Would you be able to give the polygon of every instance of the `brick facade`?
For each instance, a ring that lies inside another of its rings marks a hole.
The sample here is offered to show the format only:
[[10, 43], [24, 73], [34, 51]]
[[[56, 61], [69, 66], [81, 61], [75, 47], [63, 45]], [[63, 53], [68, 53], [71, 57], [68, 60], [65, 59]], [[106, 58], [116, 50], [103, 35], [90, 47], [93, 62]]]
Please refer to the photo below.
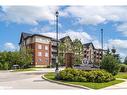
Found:
[[[20, 41], [19, 45], [20, 43], [20, 49], [22, 49], [24, 47], [31, 49], [32, 51], [31, 50], [32, 56], [32, 62], [31, 64], [36, 67], [43, 67], [48, 66], [54, 64], [55, 64], [56, 59], [56, 55], [54, 56], [55, 51], [56, 53], [57, 48], [56, 44], [52, 44], [57, 41], [51, 38], [46, 36], [36, 34], [38, 35], [35, 35], [34, 33], [34, 35], [23, 33], [21, 35]], [[30, 36], [25, 36], [28, 35]]]

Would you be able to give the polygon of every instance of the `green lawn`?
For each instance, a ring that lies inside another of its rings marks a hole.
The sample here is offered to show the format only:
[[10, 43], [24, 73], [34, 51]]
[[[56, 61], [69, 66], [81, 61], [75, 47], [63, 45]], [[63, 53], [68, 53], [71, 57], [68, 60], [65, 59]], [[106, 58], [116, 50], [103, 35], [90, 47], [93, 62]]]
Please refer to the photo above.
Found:
[[15, 72], [28, 71], [36, 71], [36, 69], [34, 68], [29, 68], [25, 69], [17, 69], [11, 72]]
[[116, 78], [120, 78], [127, 79], [127, 72], [125, 73], [121, 73], [123, 72], [120, 73], [115, 76]]
[[[103, 88], [116, 84], [123, 82], [125, 81], [121, 80], [114, 80], [114, 81], [103, 83], [99, 83], [85, 82], [75, 82], [61, 81], [62, 82], [72, 84], [79, 85], [87, 87], [94, 89], [99, 89]], [[49, 79], [54, 80], [56, 81], [54, 77], [56, 75], [53, 73], [48, 73], [44, 76]]]

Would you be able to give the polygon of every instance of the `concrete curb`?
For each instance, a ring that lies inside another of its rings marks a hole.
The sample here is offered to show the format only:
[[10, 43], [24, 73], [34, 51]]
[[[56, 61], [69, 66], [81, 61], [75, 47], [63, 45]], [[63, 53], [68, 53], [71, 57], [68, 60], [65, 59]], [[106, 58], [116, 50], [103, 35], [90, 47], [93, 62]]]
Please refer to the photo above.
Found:
[[127, 79], [117, 78], [115, 79], [120, 80], [124, 80], [126, 83]]
[[127, 81], [127, 79], [117, 78], [115, 79], [118, 80], [123, 80], [124, 82], [118, 83], [107, 87], [100, 89], [103, 90], [107, 90], [107, 88], [116, 87], [114, 86], [119, 85], [123, 83]]
[[51, 82], [64, 85], [69, 86], [80, 88], [88, 90], [95, 90], [87, 87], [86, 87], [78, 85], [71, 84], [58, 81], [52, 80], [49, 79], [44, 76], [46, 74], [43, 74], [42, 77], [44, 79], [50, 82]]

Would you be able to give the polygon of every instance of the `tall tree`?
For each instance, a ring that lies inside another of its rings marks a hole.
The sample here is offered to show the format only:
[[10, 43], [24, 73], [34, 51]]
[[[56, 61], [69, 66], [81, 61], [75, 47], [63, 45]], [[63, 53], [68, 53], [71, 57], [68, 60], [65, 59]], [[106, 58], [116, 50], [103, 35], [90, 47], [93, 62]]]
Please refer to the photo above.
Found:
[[72, 41], [69, 36], [65, 37], [64, 38], [60, 40], [59, 47], [58, 46], [59, 50], [59, 57], [58, 55], [59, 63], [62, 65], [66, 64], [65, 63], [65, 53], [69, 53], [72, 52]]
[[75, 57], [74, 60], [74, 64], [77, 64], [75, 65], [80, 64], [82, 63], [83, 55], [83, 46], [80, 40], [79, 39], [75, 39], [73, 42], [73, 52]]
[[58, 59], [60, 64], [63, 65], [64, 65], [64, 60], [65, 50], [66, 52], [65, 44], [61, 42], [59, 44], [59, 54]]
[[20, 55], [21, 63], [20, 61], [21, 67], [22, 68], [26, 68], [30, 66], [32, 62], [32, 51], [29, 49], [24, 48], [20, 51]]
[[7, 69], [5, 70], [10, 69], [11, 69], [13, 65], [18, 65], [23, 68], [26, 67], [28, 67], [32, 61], [32, 58], [31, 51], [27, 49], [23, 49], [20, 51], [15, 51], [11, 52], [3, 51], [5, 52], [0, 52], [0, 69]]

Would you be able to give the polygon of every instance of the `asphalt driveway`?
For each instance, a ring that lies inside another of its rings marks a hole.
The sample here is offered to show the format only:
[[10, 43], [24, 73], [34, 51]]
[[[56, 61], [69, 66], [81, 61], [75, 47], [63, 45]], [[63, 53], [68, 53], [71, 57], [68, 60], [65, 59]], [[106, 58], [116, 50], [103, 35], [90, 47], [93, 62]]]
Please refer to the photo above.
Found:
[[44, 73], [54, 71], [54, 69], [41, 69], [37, 71], [32, 71], [18, 72], [2, 71], [0, 71], [0, 89], [80, 89], [78, 88], [72, 87], [58, 84], [49, 82], [41, 78], [41, 75]]

